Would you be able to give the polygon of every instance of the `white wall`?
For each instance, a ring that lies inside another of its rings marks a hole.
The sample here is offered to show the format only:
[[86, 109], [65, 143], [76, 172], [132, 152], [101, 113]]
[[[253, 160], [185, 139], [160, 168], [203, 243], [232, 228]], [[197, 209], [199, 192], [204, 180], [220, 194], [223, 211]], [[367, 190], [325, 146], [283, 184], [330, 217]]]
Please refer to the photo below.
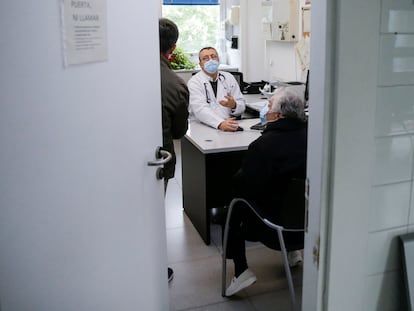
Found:
[[413, 149], [414, 73], [413, 67], [414, 41], [414, 7], [411, 0], [358, 1], [342, 0], [336, 3], [337, 14], [327, 27], [335, 33], [331, 47], [335, 56], [328, 70], [332, 72], [331, 77], [334, 81], [332, 101], [324, 103], [332, 106], [331, 125], [326, 130], [333, 134], [330, 146], [332, 160], [330, 171], [329, 198], [327, 247], [325, 310], [361, 310], [365, 311], [406, 310], [400, 257], [398, 235], [414, 231]]
[[[236, 49], [231, 48], [231, 41], [226, 40], [227, 60], [227, 64], [232, 67], [241, 68], [241, 38], [242, 40], [241, 31], [241, 18], [239, 18], [239, 23], [230, 26], [232, 30], [234, 36], [238, 37], [238, 48]], [[225, 0], [221, 1], [220, 5], [224, 6], [225, 15], [225, 19], [228, 24], [231, 14], [231, 9], [233, 6], [240, 7], [240, 0]]]
[[[365, 304], [366, 310], [402, 310], [404, 306], [401, 272], [401, 262], [398, 235], [414, 231], [414, 190], [413, 186], [414, 156], [413, 148], [414, 130], [414, 59], [414, 6], [411, 0], [383, 0], [380, 8], [374, 7], [370, 9], [377, 13], [373, 36], [379, 48], [375, 53], [378, 63], [377, 76], [375, 81], [375, 126], [373, 134], [374, 144], [370, 196], [368, 231], [368, 256], [371, 260], [366, 266], [366, 274], [367, 278], [366, 287], [367, 294]], [[379, 20], [379, 28], [376, 21]]]
[[[263, 31], [262, 19], [264, 15], [261, 1], [247, 0], [240, 0], [242, 21], [241, 30], [241, 43], [242, 48], [241, 53], [241, 70], [245, 75], [244, 79], [247, 81], [261, 81], [259, 80], [273, 81], [277, 79], [285, 81], [304, 81], [300, 71], [300, 66], [297, 61], [295, 51], [295, 46], [296, 42], [280, 42], [272, 40], [266, 40]], [[299, 10], [299, 34], [301, 34], [301, 10]], [[304, 5], [305, 0], [300, 0], [299, 6]]]
[[280, 80], [285, 81], [301, 81], [301, 77], [298, 73], [299, 67], [296, 61], [295, 46], [296, 42], [288, 42], [270, 41], [266, 41], [265, 58], [265, 65], [268, 71], [267, 78], [270, 81]]
[[241, 70], [244, 74], [244, 81], [251, 82], [265, 80], [268, 75], [265, 65], [265, 43], [261, 23], [261, 2], [252, 0], [241, 0], [240, 3], [241, 8], [240, 10], [242, 19], [241, 24]]

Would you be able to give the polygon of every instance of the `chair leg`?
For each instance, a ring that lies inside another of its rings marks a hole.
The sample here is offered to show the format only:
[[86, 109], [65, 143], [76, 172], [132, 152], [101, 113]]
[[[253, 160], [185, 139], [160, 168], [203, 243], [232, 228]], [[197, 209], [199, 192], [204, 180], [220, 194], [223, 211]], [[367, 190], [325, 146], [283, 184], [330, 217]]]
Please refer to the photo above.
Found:
[[292, 310], [294, 311], [298, 310], [297, 309], [296, 297], [291, 272], [288, 261], [287, 252], [284, 241], [283, 236], [283, 234], [281, 230], [277, 230], [279, 241], [280, 246], [282, 253], [284, 265], [285, 270], [288, 283], [289, 290], [291, 302], [292, 304]]
[[225, 225], [223, 241], [222, 262], [222, 296], [225, 297], [226, 285], [226, 262], [227, 264], [226, 257], [227, 243], [228, 237], [229, 225], [232, 212], [234, 204], [234, 200], [230, 203], [229, 210], [227, 216]]
[[223, 240], [223, 244], [222, 263], [222, 289], [221, 293], [223, 297], [225, 297], [226, 285], [226, 262], [226, 245], [227, 247], [226, 239], [226, 235], [225, 233]]

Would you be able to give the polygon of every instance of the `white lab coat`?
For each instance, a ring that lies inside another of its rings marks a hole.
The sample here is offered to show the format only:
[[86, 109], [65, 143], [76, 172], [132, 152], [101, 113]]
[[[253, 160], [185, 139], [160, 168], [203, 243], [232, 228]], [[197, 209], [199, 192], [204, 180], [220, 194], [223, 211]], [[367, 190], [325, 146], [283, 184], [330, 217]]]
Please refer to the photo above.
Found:
[[[210, 83], [211, 79], [207, 74], [202, 71], [200, 71], [191, 78], [188, 82], [188, 87], [190, 94], [189, 104], [190, 120], [197, 120], [214, 128], [218, 128], [219, 124], [230, 117], [235, 116], [240, 116], [245, 110], [245, 101], [237, 81], [231, 73], [223, 71], [219, 71], [217, 81], [217, 96], [214, 95], [213, 89]], [[219, 101], [224, 99], [227, 94], [231, 94], [236, 102], [236, 108], [232, 110], [232, 109], [220, 105]]]

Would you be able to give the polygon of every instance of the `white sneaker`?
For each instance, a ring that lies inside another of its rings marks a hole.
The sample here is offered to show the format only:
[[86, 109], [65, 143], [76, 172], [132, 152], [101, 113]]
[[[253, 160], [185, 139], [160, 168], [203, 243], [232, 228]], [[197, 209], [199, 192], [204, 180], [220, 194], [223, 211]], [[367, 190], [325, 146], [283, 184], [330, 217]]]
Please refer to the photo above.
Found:
[[289, 266], [292, 268], [297, 266], [302, 263], [303, 260], [302, 255], [300, 250], [296, 250], [294, 251], [288, 252], [288, 254], [287, 254]]
[[227, 289], [225, 294], [227, 295], [225, 296], [231, 296], [243, 289], [251, 285], [256, 282], [257, 278], [256, 277], [252, 271], [248, 269], [247, 269], [238, 277], [233, 277], [232, 281], [230, 285]]

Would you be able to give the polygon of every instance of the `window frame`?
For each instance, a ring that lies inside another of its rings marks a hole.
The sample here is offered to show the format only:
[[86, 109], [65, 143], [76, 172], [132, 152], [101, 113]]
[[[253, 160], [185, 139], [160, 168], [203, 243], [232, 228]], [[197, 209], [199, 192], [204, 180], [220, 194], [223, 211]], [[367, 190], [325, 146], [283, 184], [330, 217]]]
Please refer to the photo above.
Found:
[[163, 5], [220, 5], [220, 1], [218, 0], [163, 0]]

